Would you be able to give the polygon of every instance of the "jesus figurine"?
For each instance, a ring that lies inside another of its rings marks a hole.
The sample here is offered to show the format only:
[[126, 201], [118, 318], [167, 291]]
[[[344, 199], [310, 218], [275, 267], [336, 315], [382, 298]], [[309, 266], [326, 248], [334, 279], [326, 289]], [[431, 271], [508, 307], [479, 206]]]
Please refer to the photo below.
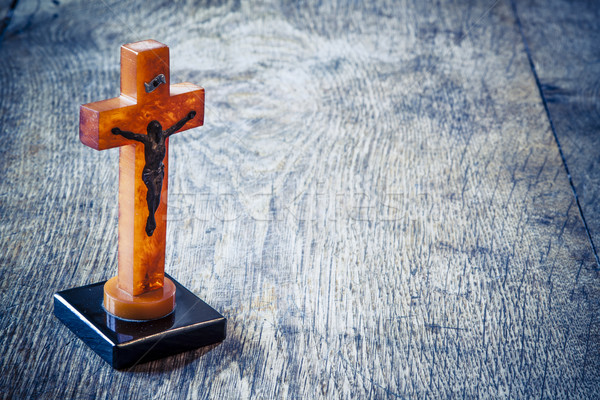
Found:
[[158, 121], [154, 120], [149, 123], [147, 127], [147, 135], [124, 131], [117, 127], [114, 128], [110, 131], [115, 135], [120, 135], [128, 139], [144, 143], [145, 165], [142, 174], [142, 179], [147, 188], [147, 194], [146, 198], [149, 212], [145, 230], [148, 236], [152, 236], [156, 228], [155, 213], [159, 206], [163, 180], [164, 178], [164, 166], [163, 162], [166, 152], [165, 140], [184, 126], [187, 122], [195, 117], [196, 112], [192, 110], [181, 120], [168, 129], [163, 131], [161, 125]]

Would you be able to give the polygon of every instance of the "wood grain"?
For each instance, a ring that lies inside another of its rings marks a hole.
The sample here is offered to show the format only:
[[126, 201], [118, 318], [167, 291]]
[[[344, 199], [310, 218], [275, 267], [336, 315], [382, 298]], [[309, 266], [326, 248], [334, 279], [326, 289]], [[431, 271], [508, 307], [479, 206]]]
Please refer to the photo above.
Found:
[[559, 1], [545, 2], [531, 1], [526, 7], [521, 6], [517, 8], [523, 30], [553, 124], [558, 139], [585, 219], [590, 233], [590, 239], [593, 243], [597, 262], [600, 268], [600, 259], [598, 255], [600, 240], [600, 138], [598, 132], [600, 125], [600, 64], [598, 60], [598, 43], [600, 39], [600, 8], [595, 2], [575, 1]]
[[[599, 302], [598, 272], [509, 2], [450, 3], [408, 2], [328, 2], [312, 3], [178, 2], [155, 5], [72, 1], [39, 8], [27, 30], [22, 23], [30, 16], [17, 13], [0, 47], [0, 123], [3, 145], [0, 149], [0, 248], [1, 288], [0, 392], [8, 398], [522, 398], [595, 398], [600, 389]], [[228, 318], [228, 338], [220, 345], [138, 366], [128, 371], [114, 371], [52, 317], [51, 297], [55, 291], [110, 278], [117, 263], [117, 153], [104, 151], [102, 156], [78, 143], [78, 105], [118, 95], [118, 46], [148, 37], [171, 46], [171, 80], [195, 82], [206, 88], [205, 127], [171, 139], [166, 271]]]

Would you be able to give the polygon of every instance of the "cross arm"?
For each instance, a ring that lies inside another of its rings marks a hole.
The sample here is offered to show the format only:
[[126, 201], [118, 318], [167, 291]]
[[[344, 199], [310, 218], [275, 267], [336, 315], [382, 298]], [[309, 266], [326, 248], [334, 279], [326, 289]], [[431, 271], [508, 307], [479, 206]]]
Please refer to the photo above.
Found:
[[141, 142], [146, 144], [147, 142], [147, 136], [145, 135], [135, 133], [128, 131], [121, 130], [119, 127], [116, 127], [111, 129], [112, 134], [116, 135], [120, 135], [126, 138], [127, 139], [136, 141]]
[[165, 137], [169, 137], [180, 129], [189, 121], [195, 117], [197, 113], [193, 110], [191, 110], [185, 117], [169, 128], [165, 131]]
[[[172, 126], [164, 132], [168, 136], [173, 134], [181, 129], [185, 130], [197, 127], [203, 125], [204, 119], [204, 109], [205, 93], [204, 88], [198, 86], [191, 83], [186, 82], [177, 84], [170, 85], [170, 93], [169, 104], [165, 112], [165, 117], [164, 126]], [[194, 111], [196, 115], [190, 115], [190, 111]]]
[[131, 144], [126, 138], [121, 136], [112, 134], [111, 130], [116, 127], [120, 127], [131, 129], [131, 117], [136, 114], [138, 107], [134, 101], [125, 96], [121, 96], [116, 98], [85, 104], [80, 107], [80, 139], [82, 143], [97, 150], [102, 150], [125, 145]]
[[132, 144], [129, 140], [122, 136], [112, 134], [111, 130], [116, 127], [130, 131], [137, 132], [144, 132], [149, 121], [156, 118], [164, 126], [171, 126], [181, 121], [181, 112], [196, 111], [196, 116], [171, 133], [175, 133], [179, 128], [185, 130], [204, 125], [204, 89], [188, 82], [170, 85], [170, 96], [163, 102], [149, 102], [138, 105], [135, 100], [126, 95], [110, 99], [82, 105], [80, 109], [80, 138], [82, 143], [97, 150], [102, 150]]

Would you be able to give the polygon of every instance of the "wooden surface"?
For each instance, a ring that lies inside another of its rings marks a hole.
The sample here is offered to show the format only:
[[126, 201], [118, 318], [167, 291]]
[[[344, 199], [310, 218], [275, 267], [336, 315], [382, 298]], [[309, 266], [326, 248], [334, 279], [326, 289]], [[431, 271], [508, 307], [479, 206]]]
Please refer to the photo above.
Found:
[[[317, 3], [173, 2], [157, 5], [72, 1], [41, 3], [20, 1], [1, 42], [0, 87], [0, 185], [1, 395], [7, 398], [479, 398], [598, 398], [600, 387], [600, 288], [596, 261], [528, 57], [522, 34], [529, 3], [491, 2], [432, 4], [425, 2], [321, 2]], [[151, 37], [171, 47], [172, 81], [190, 81], [206, 88], [205, 127], [171, 138], [166, 271], [228, 318], [228, 336], [223, 344], [115, 372], [52, 316], [52, 295], [57, 291], [110, 278], [117, 270], [117, 151], [95, 152], [78, 142], [78, 105], [118, 95], [119, 45]], [[590, 152], [571, 153], [573, 178], [592, 157]], [[555, 126], [571, 116], [565, 111], [553, 118]], [[587, 215], [590, 227], [599, 217]]]
[[562, 0], [547, 2], [534, 1], [527, 6], [518, 5], [517, 9], [520, 19], [523, 33], [526, 39], [548, 110], [567, 165], [572, 179], [572, 185], [578, 199], [595, 250], [597, 262], [600, 243], [600, 63], [599, 55], [600, 31], [600, 5], [592, 1], [570, 1]]

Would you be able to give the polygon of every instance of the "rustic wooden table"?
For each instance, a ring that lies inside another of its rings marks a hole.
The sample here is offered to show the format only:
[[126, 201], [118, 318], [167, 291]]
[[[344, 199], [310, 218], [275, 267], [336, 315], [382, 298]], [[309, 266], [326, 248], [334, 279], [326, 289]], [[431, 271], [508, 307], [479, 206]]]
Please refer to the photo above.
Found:
[[[0, 397], [5, 398], [369, 398], [600, 398], [600, 301], [598, 247], [600, 240], [600, 120], [598, 47], [600, 7], [593, 3], [491, 1], [443, 3], [416, 2], [268, 2], [174, 1], [158, 5], [140, 1], [0, 1], [2, 15], [0, 53], [0, 313]], [[78, 138], [78, 105], [119, 95], [119, 45], [153, 37], [171, 47], [172, 81], [191, 81], [206, 88], [206, 126], [171, 138], [167, 272], [228, 317], [228, 337], [222, 344], [115, 372], [52, 316], [52, 295], [57, 291], [107, 279], [116, 273], [118, 151], [97, 152], [82, 145]]]

